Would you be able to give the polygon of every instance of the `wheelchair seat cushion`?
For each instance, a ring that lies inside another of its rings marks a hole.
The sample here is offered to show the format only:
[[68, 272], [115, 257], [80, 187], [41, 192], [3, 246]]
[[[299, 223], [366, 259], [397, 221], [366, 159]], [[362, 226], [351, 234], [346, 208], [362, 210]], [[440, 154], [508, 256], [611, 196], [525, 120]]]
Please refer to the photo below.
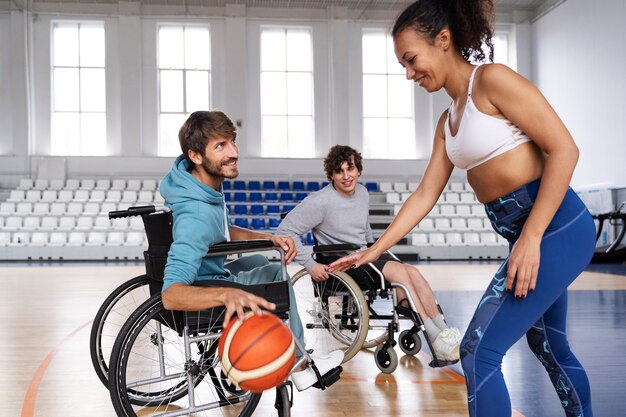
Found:
[[[353, 278], [362, 290], [377, 290], [382, 289], [384, 277], [381, 276], [382, 272], [382, 268], [377, 268], [370, 264], [363, 265], [358, 268], [347, 269], [346, 273], [352, 278]], [[335, 253], [331, 254], [317, 254], [315, 259], [319, 263], [327, 265], [333, 262], [343, 256], [348, 254], [347, 252], [341, 253]], [[376, 270], [379, 269], [380, 273]], [[385, 286], [388, 287], [387, 283]]]

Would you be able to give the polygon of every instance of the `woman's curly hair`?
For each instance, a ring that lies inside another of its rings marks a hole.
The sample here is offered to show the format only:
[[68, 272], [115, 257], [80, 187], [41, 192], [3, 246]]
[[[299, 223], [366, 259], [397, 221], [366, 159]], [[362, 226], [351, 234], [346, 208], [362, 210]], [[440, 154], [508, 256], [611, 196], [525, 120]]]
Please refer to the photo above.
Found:
[[391, 33], [394, 38], [405, 29], [410, 28], [415, 30], [429, 40], [433, 41], [438, 33], [446, 27], [450, 30], [455, 45], [463, 57], [467, 60], [471, 59], [482, 62], [487, 58], [483, 49], [483, 43], [489, 50], [488, 60], [493, 63], [493, 22], [495, 18], [495, 11], [493, 0], [418, 0], [413, 3], [402, 12], [396, 20]]
[[332, 182], [332, 174], [341, 171], [341, 166], [344, 162], [348, 162], [349, 165], [353, 164], [361, 174], [363, 168], [362, 161], [362, 157], [360, 153], [351, 147], [343, 145], [334, 145], [329, 151], [324, 160], [324, 169], [327, 179]]

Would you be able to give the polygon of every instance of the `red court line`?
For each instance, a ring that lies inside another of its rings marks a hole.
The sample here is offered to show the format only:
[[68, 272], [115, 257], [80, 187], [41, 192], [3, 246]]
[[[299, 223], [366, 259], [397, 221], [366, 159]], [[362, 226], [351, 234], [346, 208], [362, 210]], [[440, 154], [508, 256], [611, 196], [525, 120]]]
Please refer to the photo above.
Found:
[[84, 328], [92, 323], [92, 319], [76, 329], [59, 342], [46, 356], [39, 366], [32, 378], [24, 398], [23, 405], [21, 413], [21, 417], [34, 417], [35, 405], [40, 384], [48, 367], [60, 349], [62, 345], [74, 336]]

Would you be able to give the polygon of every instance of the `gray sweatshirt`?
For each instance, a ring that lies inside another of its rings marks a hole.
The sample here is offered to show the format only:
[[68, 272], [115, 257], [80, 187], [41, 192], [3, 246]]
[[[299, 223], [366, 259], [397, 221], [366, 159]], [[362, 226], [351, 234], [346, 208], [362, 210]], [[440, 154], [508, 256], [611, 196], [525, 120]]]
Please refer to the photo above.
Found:
[[369, 195], [367, 190], [363, 185], [358, 184], [352, 196], [347, 196], [336, 191], [333, 186], [330, 184], [320, 190], [310, 194], [282, 220], [276, 232], [277, 235], [290, 236], [294, 239], [298, 254], [295, 259], [299, 264], [309, 269], [315, 264], [312, 254], [312, 248], [303, 246], [299, 237], [312, 230], [319, 245], [350, 243], [359, 245], [363, 247], [374, 240], [369, 222]]

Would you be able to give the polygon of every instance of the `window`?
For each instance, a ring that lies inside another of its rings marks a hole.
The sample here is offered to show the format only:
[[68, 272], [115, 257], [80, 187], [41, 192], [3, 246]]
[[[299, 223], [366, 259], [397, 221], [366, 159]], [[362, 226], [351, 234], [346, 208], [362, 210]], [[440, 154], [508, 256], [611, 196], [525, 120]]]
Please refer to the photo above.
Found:
[[52, 105], [51, 154], [56, 155], [106, 155], [106, 99], [105, 76], [105, 41], [104, 24], [100, 22], [75, 23], [71, 22], [54, 22], [52, 44]]
[[391, 36], [383, 30], [368, 29], [363, 31], [362, 40], [363, 96], [363, 157], [368, 158], [395, 159], [411, 159], [416, 157], [413, 87], [412, 83], [406, 79], [404, 70], [395, 57]]
[[164, 25], [159, 27], [158, 34], [158, 64], [160, 93], [159, 100], [159, 148], [158, 155], [163, 156], [175, 156], [181, 154], [178, 138], [178, 132], [188, 115], [199, 110], [208, 110], [212, 107], [210, 102], [211, 92], [210, 80], [211, 64], [211, 57], [210, 34], [208, 26]]
[[508, 34], [501, 32], [496, 32], [493, 36], [492, 41], [494, 45], [494, 63], [500, 63], [509, 66], [509, 61], [508, 57], [509, 53], [508, 48]]
[[307, 28], [262, 28], [261, 33], [261, 72], [260, 76], [261, 104], [261, 156], [268, 157], [308, 158], [314, 156], [313, 76], [313, 64], [311, 30]]

